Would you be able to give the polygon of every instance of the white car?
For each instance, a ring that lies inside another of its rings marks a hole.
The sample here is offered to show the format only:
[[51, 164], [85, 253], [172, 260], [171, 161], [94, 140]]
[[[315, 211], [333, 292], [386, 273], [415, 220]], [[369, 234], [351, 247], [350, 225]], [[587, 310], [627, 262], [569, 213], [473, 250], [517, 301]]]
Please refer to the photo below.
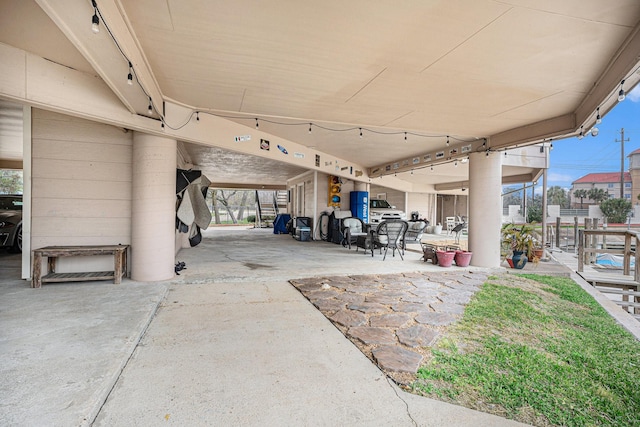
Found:
[[395, 206], [391, 206], [386, 200], [380, 199], [371, 199], [369, 209], [369, 222], [376, 224], [384, 220], [406, 220], [406, 215], [403, 211], [395, 209]]

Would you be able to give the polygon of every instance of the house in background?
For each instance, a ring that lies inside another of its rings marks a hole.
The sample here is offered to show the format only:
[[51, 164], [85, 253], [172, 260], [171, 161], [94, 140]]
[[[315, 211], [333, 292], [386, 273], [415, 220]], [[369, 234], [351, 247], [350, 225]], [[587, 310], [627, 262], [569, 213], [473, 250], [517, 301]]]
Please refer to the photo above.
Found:
[[[583, 189], [588, 191], [592, 189], [602, 189], [609, 194], [609, 198], [620, 198], [621, 172], [604, 172], [602, 173], [591, 173], [584, 176], [573, 182], [570, 193], [571, 197], [571, 206], [574, 208], [580, 208], [581, 202], [579, 197], [575, 197], [575, 191]], [[635, 205], [640, 203], [638, 197], [640, 194], [640, 149], [636, 149], [627, 156], [629, 159], [629, 171], [623, 173], [623, 180], [624, 190], [623, 195], [625, 199], [629, 200]], [[594, 201], [588, 198], [583, 198], [582, 203], [583, 207], [596, 204]]]

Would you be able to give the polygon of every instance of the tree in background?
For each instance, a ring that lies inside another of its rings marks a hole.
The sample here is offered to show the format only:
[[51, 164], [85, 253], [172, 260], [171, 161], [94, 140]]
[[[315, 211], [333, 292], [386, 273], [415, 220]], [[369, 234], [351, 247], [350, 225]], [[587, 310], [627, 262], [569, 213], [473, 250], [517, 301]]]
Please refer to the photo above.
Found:
[[547, 203], [550, 205], [559, 205], [561, 209], [569, 208], [570, 202], [569, 198], [566, 191], [562, 187], [558, 186], [553, 186], [547, 189]]
[[532, 201], [530, 196], [527, 202], [528, 204], [527, 215], [526, 222], [531, 223], [537, 222], [538, 223], [542, 222], [542, 196], [536, 194]]
[[0, 194], [23, 194], [23, 176], [22, 171], [12, 170], [0, 170]]
[[580, 198], [580, 209], [583, 209], [583, 199], [588, 197], [588, 193], [586, 189], [579, 189], [575, 191], [574, 191], [573, 195], [577, 198]]
[[607, 223], [625, 223], [629, 214], [632, 210], [632, 206], [631, 202], [625, 199], [616, 198], [614, 199], [608, 199], [603, 201], [600, 205], [600, 209], [607, 219]]
[[609, 199], [609, 193], [604, 190], [600, 188], [593, 188], [588, 191], [588, 196], [589, 198], [597, 203], [599, 203]]
[[511, 205], [522, 205], [522, 187], [508, 186], [510, 187], [504, 187], [502, 192], [503, 208], [506, 208]]

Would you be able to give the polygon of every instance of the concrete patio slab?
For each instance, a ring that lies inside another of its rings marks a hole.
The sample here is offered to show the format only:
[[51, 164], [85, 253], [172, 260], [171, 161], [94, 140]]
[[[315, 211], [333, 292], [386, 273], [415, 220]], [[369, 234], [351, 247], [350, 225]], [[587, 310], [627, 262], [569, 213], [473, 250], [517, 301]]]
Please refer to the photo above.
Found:
[[1, 267], [0, 304], [2, 373], [0, 425], [101, 425], [118, 426], [191, 425], [334, 425], [455, 426], [480, 425], [503, 426], [520, 425], [505, 419], [405, 393], [398, 388], [287, 281], [312, 276], [438, 271], [442, 268], [420, 261], [420, 254], [407, 254], [402, 262], [399, 257], [366, 256], [327, 242], [298, 242], [285, 235], [274, 235], [268, 230], [208, 230], [201, 245], [178, 255], [188, 266], [173, 281], [159, 284], [125, 281], [121, 286], [103, 282], [50, 285], [34, 290], [19, 277], [19, 258], [1, 257], [3, 267], [12, 258], [17, 265], [15, 271]]

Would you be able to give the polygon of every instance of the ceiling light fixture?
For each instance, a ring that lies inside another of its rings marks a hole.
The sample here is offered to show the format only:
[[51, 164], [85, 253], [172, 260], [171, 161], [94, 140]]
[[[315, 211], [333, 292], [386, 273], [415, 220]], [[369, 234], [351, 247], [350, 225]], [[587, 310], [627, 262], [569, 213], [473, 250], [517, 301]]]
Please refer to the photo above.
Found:
[[621, 102], [625, 100], [625, 92], [623, 88], [623, 86], [625, 82], [625, 80], [623, 79], [620, 84], [620, 90], [618, 94], [618, 101]]
[[94, 8], [94, 14], [92, 17], [92, 24], [91, 28], [94, 34], [95, 33], [99, 33], [100, 30], [99, 23], [100, 22], [97, 13], [97, 5], [95, 0], [92, 0], [92, 4]]

